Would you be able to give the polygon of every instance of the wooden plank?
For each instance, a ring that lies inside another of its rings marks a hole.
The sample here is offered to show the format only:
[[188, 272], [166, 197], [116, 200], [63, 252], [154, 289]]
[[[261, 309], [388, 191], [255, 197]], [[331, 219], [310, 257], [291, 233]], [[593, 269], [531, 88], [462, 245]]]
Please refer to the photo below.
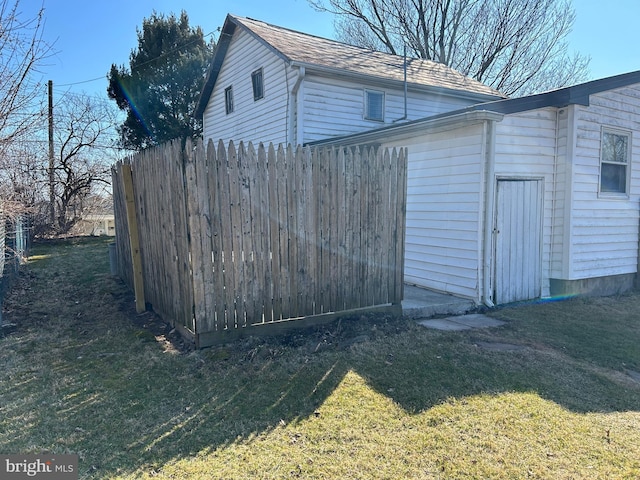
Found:
[[390, 276], [390, 251], [392, 247], [392, 240], [391, 236], [392, 224], [392, 217], [390, 206], [391, 178], [391, 157], [388, 149], [384, 149], [382, 153], [382, 170], [378, 174], [380, 181], [380, 206], [381, 210], [380, 215], [380, 219], [384, 227], [381, 238], [381, 246], [380, 271], [381, 275], [380, 284], [380, 296], [378, 299], [378, 304], [389, 303], [389, 284], [388, 280]]
[[338, 185], [341, 179], [341, 175], [342, 171], [340, 167], [338, 155], [338, 149], [332, 148], [330, 157], [328, 162], [329, 168], [329, 194], [328, 203], [329, 208], [328, 217], [328, 226], [329, 238], [328, 251], [330, 260], [329, 266], [328, 275], [326, 280], [330, 294], [329, 299], [329, 311], [334, 312], [340, 310], [338, 303], [338, 291], [339, 287], [338, 282], [334, 280], [339, 278], [339, 241], [338, 236], [339, 232], [338, 225], [339, 225], [338, 212], [339, 203], [338, 196]]
[[320, 306], [318, 313], [320, 314], [330, 312], [332, 307], [331, 300], [330, 265], [331, 265], [330, 224], [330, 217], [331, 193], [330, 189], [331, 185], [330, 176], [331, 149], [325, 148], [320, 151], [318, 162], [319, 166], [318, 182], [315, 187], [319, 189], [319, 199], [318, 208], [320, 212], [320, 244], [321, 252], [319, 276], [320, 292], [319, 298]]
[[310, 187], [314, 192], [313, 202], [310, 206], [313, 217], [310, 221], [310, 240], [312, 244], [313, 252], [313, 262], [310, 267], [309, 275], [313, 280], [312, 295], [313, 293], [313, 314], [321, 314], [322, 296], [321, 268], [322, 264], [322, 229], [321, 220], [322, 216], [320, 206], [323, 193], [320, 188], [320, 178], [321, 160], [319, 148], [315, 147], [310, 152], [311, 169], [310, 176]]
[[186, 201], [183, 170], [184, 164], [180, 140], [173, 140], [171, 144], [170, 156], [172, 179], [172, 192], [174, 196], [171, 202], [172, 212], [172, 217], [174, 224], [174, 247], [175, 263], [178, 273], [173, 279], [173, 288], [179, 293], [174, 302], [175, 314], [182, 324], [193, 330], [193, 301], [192, 284], [190, 280], [191, 270], [189, 262], [189, 242], [187, 228]]
[[287, 160], [285, 151], [282, 145], [279, 145], [276, 156], [277, 180], [278, 197], [277, 198], [277, 213], [279, 233], [279, 250], [280, 266], [279, 271], [275, 272], [278, 275], [280, 284], [280, 300], [282, 303], [282, 318], [289, 318], [291, 311], [290, 292], [290, 280], [288, 244], [289, 239], [287, 203], [289, 195], [287, 181], [288, 181]]
[[233, 263], [233, 237], [231, 213], [231, 198], [230, 187], [231, 183], [227, 153], [224, 145], [221, 141], [218, 145], [218, 152], [217, 156], [219, 181], [220, 197], [221, 234], [223, 235], [222, 268], [224, 279], [224, 292], [225, 328], [232, 329], [236, 327], [235, 312], [235, 271]]
[[241, 213], [241, 191], [238, 158], [234, 143], [231, 141], [228, 146], [227, 157], [228, 166], [230, 219], [231, 247], [230, 251], [231, 257], [231, 263], [230, 265], [233, 277], [230, 287], [233, 293], [233, 309], [234, 327], [237, 328], [245, 326], [244, 290], [244, 274], [242, 226]]
[[313, 186], [311, 155], [310, 148], [298, 147], [296, 163], [298, 167], [297, 175], [299, 188], [297, 216], [298, 214], [298, 224], [300, 233], [298, 237], [300, 244], [298, 251], [299, 285], [300, 311], [301, 315], [309, 315], [314, 313], [314, 280], [310, 273], [316, 257], [316, 251], [314, 246], [315, 202], [315, 194]]
[[127, 219], [131, 256], [131, 262], [133, 269], [133, 280], [136, 308], [137, 314], [146, 311], [144, 291], [144, 282], [141, 259], [138, 227], [135, 208], [135, 195], [133, 187], [132, 171], [130, 165], [126, 164], [122, 166], [122, 175], [123, 185], [126, 202]]
[[361, 163], [362, 167], [361, 172], [361, 194], [360, 201], [361, 217], [360, 248], [363, 261], [361, 271], [362, 293], [361, 291], [362, 306], [370, 304], [370, 278], [371, 247], [370, 237], [371, 235], [371, 222], [372, 220], [369, 209], [370, 197], [370, 181], [369, 183], [371, 149], [365, 147], [362, 152]]
[[224, 145], [221, 140], [217, 146], [210, 140], [207, 147], [207, 157], [209, 184], [210, 189], [209, 198], [211, 216], [213, 277], [214, 283], [213, 293], [214, 297], [216, 330], [222, 330], [227, 328], [226, 307], [226, 295], [224, 269], [224, 243], [225, 239], [223, 223], [224, 212], [223, 207], [223, 188], [226, 171], [226, 164], [221, 160], [221, 155], [225, 155], [224, 150]]
[[257, 280], [255, 275], [254, 242], [255, 234], [252, 221], [252, 184], [255, 184], [255, 156], [250, 154], [245, 148], [244, 143], [240, 142], [237, 153], [238, 163], [239, 212], [242, 246], [240, 258], [242, 262], [242, 279], [240, 283], [243, 292], [242, 301], [242, 326], [256, 322], [256, 310]]
[[270, 231], [272, 286], [272, 310], [271, 321], [280, 320], [282, 313], [282, 298], [281, 275], [280, 238], [280, 226], [278, 212], [279, 193], [278, 192], [278, 175], [277, 156], [273, 144], [270, 144], [268, 148], [267, 160], [268, 164], [269, 205]]
[[[272, 307], [272, 281], [270, 251], [270, 232], [269, 227], [268, 170], [266, 152], [263, 145], [259, 144], [257, 152], [254, 151], [255, 182], [252, 184], [254, 196], [252, 200], [253, 222], [252, 230], [255, 236], [254, 247], [256, 252], [254, 260], [255, 264], [256, 286], [256, 315], [262, 323], [271, 315]], [[250, 143], [250, 149], [254, 150], [254, 146]]]
[[333, 280], [335, 287], [335, 302], [334, 311], [346, 310], [346, 297], [349, 293], [344, 282], [335, 280], [348, 278], [348, 272], [350, 268], [350, 256], [346, 249], [346, 237], [348, 230], [347, 224], [352, 220], [347, 216], [346, 203], [346, 171], [345, 148], [339, 148], [336, 152], [336, 161], [335, 216], [331, 217], [335, 219], [335, 266]]
[[186, 202], [189, 233], [191, 240], [190, 244], [191, 280], [193, 284], [194, 320], [194, 326], [193, 330], [196, 334], [201, 321], [204, 324], [206, 316], [204, 282], [203, 275], [203, 254], [201, 240], [200, 224], [199, 221], [201, 214], [198, 198], [198, 189], [195, 164], [196, 160], [193, 146], [190, 139], [187, 139], [184, 150], [185, 166]]
[[298, 259], [297, 255], [299, 242], [300, 242], [297, 210], [301, 206], [297, 200], [301, 198], [299, 187], [297, 172], [297, 156], [290, 143], [285, 150], [287, 173], [287, 184], [286, 209], [287, 226], [286, 230], [287, 236], [288, 255], [287, 256], [288, 286], [290, 303], [287, 318], [294, 318], [300, 316], [298, 303], [299, 271]]
[[[204, 295], [203, 315], [199, 324], [196, 316], [195, 332], [216, 330], [214, 299], [214, 276], [212, 260], [212, 232], [210, 202], [210, 193], [213, 188], [209, 185], [207, 153], [201, 139], [199, 139], [194, 150], [195, 158], [195, 166], [197, 185], [197, 198], [199, 214], [198, 223], [198, 238], [190, 237], [192, 242], [199, 240], [201, 256], [202, 279]], [[195, 298], [195, 288], [194, 291], [194, 305], [197, 305]]]
[[362, 231], [362, 218], [360, 204], [360, 198], [362, 190], [362, 172], [360, 148], [350, 149], [349, 160], [351, 163], [351, 175], [348, 187], [350, 196], [349, 201], [350, 216], [352, 223], [350, 230], [349, 250], [350, 254], [353, 259], [350, 284], [350, 294], [351, 302], [348, 308], [357, 308], [362, 306], [362, 272], [363, 262], [360, 238]]

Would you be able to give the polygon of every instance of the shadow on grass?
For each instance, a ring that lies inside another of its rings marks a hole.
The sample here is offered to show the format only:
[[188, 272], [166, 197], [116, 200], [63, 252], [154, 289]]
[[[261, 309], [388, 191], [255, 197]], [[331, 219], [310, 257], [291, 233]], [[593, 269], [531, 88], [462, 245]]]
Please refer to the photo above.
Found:
[[[488, 393], [533, 392], [577, 413], [631, 411], [640, 408], [640, 388], [608, 365], [586, 361], [579, 355], [572, 355], [572, 348], [548, 347], [537, 329], [529, 339], [516, 320], [499, 330], [465, 333], [429, 331], [409, 322], [377, 317], [355, 319], [275, 339], [245, 339], [233, 345], [180, 354], [164, 351], [160, 340], [131, 321], [131, 297], [122, 283], [106, 274], [107, 247], [104, 241], [49, 246], [66, 249], [66, 255], [52, 255], [45, 268], [33, 265], [29, 284], [23, 284], [22, 302], [10, 304], [12, 320], [19, 325], [17, 331], [0, 340], [0, 358], [5, 367], [0, 374], [0, 451], [10, 453], [79, 453], [82, 477], [102, 478], [161, 466], [174, 459], [242, 441], [281, 425], [312, 417], [350, 371], [356, 371], [376, 391], [390, 398], [409, 413], [420, 413], [449, 399]], [[479, 342], [506, 339], [522, 341], [525, 348], [507, 352], [487, 351], [478, 346]], [[94, 261], [94, 282], [87, 282], [91, 269], [83, 263]]]

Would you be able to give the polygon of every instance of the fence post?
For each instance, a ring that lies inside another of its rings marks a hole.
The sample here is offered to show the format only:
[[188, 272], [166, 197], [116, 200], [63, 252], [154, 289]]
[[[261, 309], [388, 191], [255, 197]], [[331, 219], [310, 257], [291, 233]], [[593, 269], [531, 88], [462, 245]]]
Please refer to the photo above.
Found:
[[138, 226], [136, 219], [135, 200], [133, 189], [133, 183], [131, 167], [129, 164], [123, 164], [122, 167], [124, 194], [125, 192], [127, 220], [132, 261], [134, 290], [137, 314], [146, 311], [141, 255], [140, 248]]

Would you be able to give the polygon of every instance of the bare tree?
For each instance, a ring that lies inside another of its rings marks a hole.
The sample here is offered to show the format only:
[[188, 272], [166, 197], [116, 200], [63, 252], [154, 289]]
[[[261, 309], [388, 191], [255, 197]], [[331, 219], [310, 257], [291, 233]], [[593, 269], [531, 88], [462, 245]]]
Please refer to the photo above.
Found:
[[19, 8], [21, 0], [0, 0], [0, 148], [5, 146], [22, 133], [29, 129], [33, 123], [33, 117], [39, 115], [38, 110], [32, 107], [42, 98], [42, 84], [33, 80], [33, 75], [41, 63], [51, 52], [51, 48], [42, 38], [44, 8], [40, 9], [35, 18], [23, 18]]
[[5, 204], [29, 214], [32, 219], [36, 234], [65, 234], [81, 219], [86, 207], [96, 202], [94, 197], [109, 197], [108, 187], [110, 180], [110, 165], [115, 162], [119, 150], [114, 146], [117, 142], [116, 113], [115, 108], [105, 100], [101, 100], [91, 96], [66, 94], [56, 104], [54, 136], [55, 151], [54, 162], [55, 224], [51, 226], [48, 213], [50, 184], [46, 117], [38, 123], [39, 131], [34, 134], [17, 136], [5, 149], [4, 154], [0, 156], [0, 198], [5, 199]]
[[60, 120], [55, 129], [56, 145], [57, 149], [54, 167], [55, 177], [57, 227], [58, 233], [67, 233], [81, 217], [85, 200], [93, 191], [98, 184], [110, 184], [110, 165], [115, 161], [114, 154], [117, 142], [116, 115], [114, 108], [105, 101], [99, 101], [94, 98], [82, 95], [69, 95], [60, 105], [57, 115]]
[[365, 47], [397, 54], [401, 53], [404, 44], [414, 56], [445, 64], [508, 95], [517, 96], [561, 87], [583, 80], [587, 77], [589, 59], [579, 54], [568, 55], [567, 40], [575, 19], [575, 13], [569, 0], [308, 0], [316, 9], [336, 14], [335, 27], [340, 40]]

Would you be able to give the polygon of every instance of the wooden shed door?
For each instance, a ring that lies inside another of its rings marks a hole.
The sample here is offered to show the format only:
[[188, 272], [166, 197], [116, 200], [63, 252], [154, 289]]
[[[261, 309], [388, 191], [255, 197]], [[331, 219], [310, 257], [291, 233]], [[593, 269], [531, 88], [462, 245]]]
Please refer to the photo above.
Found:
[[538, 298], [541, 296], [542, 259], [542, 242], [543, 182], [539, 180], [521, 180], [499, 180], [497, 187], [497, 203], [495, 233], [495, 304], [501, 304]]

